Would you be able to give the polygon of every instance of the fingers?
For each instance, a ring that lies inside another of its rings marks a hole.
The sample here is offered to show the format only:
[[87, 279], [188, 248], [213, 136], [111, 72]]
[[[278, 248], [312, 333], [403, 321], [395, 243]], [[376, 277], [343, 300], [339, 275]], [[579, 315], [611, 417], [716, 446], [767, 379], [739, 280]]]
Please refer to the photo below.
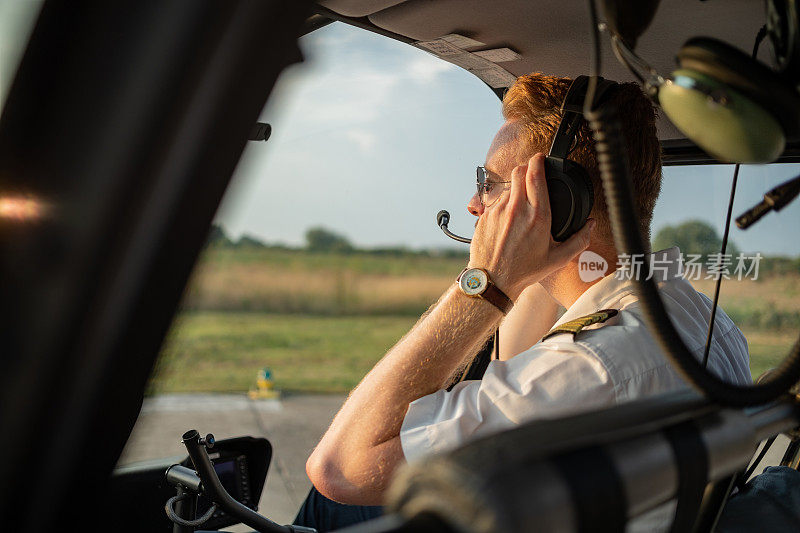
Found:
[[528, 165], [519, 165], [513, 169], [511, 177], [511, 188], [509, 198], [509, 205], [521, 205], [521, 202], [525, 202], [526, 192], [526, 173], [529, 167]]
[[551, 220], [549, 196], [546, 181], [544, 162], [546, 157], [540, 153], [538, 153], [531, 158], [527, 167], [526, 181], [527, 199], [537, 214], [537, 218], [541, 220]]
[[[540, 219], [550, 219], [550, 207], [544, 167], [545, 155], [538, 153], [529, 160], [528, 164], [519, 165], [512, 170], [510, 193], [507, 197], [508, 205], [521, 205], [525, 200], [532, 206]], [[506, 203], [505, 198], [501, 197], [496, 204], [501, 205]]]
[[590, 244], [592, 231], [596, 225], [595, 219], [588, 219], [586, 224], [579, 230], [565, 241], [552, 249], [552, 256], [555, 264], [565, 264], [587, 248]]

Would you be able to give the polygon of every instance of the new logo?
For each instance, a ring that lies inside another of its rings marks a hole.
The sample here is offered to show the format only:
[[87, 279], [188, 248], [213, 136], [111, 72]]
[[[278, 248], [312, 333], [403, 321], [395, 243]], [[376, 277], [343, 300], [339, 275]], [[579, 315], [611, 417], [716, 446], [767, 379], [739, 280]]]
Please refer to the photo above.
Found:
[[578, 260], [579, 268], [579, 275], [581, 280], [588, 283], [601, 278], [605, 276], [608, 269], [608, 263], [603, 257], [591, 251], [588, 250], [581, 253]]

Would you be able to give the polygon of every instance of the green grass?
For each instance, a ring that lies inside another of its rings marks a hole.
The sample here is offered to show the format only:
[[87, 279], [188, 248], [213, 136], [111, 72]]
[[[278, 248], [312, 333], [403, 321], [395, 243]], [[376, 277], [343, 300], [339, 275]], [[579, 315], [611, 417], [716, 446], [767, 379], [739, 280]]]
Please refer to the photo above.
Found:
[[[258, 371], [265, 366], [272, 369], [276, 387], [288, 392], [338, 393], [350, 391], [393, 344], [410, 329], [417, 318], [404, 316], [329, 317], [232, 312], [186, 312], [179, 316], [167, 342], [148, 390], [148, 394], [197, 391], [218, 392], [245, 391], [254, 387]], [[796, 338], [792, 332], [778, 333], [747, 329], [744, 333], [748, 339], [751, 356], [751, 370], [754, 378], [781, 361]]]
[[[764, 331], [783, 332], [791, 332], [800, 330], [800, 277], [795, 274], [765, 276], [756, 280], [727, 280], [723, 282], [720, 299], [720, 305], [730, 317], [740, 328], [756, 332]], [[715, 283], [711, 280], [692, 281], [694, 288], [713, 298]]]
[[149, 386], [148, 393], [203, 391], [213, 392], [244, 391], [254, 387], [258, 371], [265, 366], [271, 368], [276, 387], [286, 391], [309, 392], [346, 392], [352, 389], [367, 372], [401, 336], [408, 331], [416, 319], [404, 316], [352, 317], [327, 317], [249, 313], [194, 312], [181, 314], [174, 325]]
[[[272, 369], [277, 387], [287, 391], [318, 392], [346, 392], [352, 389], [381, 356], [410, 328], [420, 314], [443, 293], [466, 263], [466, 255], [456, 256], [416, 253], [318, 253], [301, 250], [247, 247], [209, 247], [204, 251], [183, 301], [184, 312], [177, 318], [149, 388], [149, 393], [203, 391], [245, 391], [254, 387], [258, 371], [265, 366]], [[725, 281], [719, 304], [746, 333], [750, 347], [753, 376], [781, 362], [800, 327], [800, 275], [790, 273], [763, 277], [759, 280]], [[692, 284], [707, 295], [713, 294], [714, 282], [702, 279]]]
[[751, 373], [754, 379], [758, 378], [762, 373], [770, 368], [777, 366], [786, 356], [789, 350], [797, 338], [797, 332], [775, 332], [743, 328], [743, 332], [747, 338], [750, 354], [750, 363]]

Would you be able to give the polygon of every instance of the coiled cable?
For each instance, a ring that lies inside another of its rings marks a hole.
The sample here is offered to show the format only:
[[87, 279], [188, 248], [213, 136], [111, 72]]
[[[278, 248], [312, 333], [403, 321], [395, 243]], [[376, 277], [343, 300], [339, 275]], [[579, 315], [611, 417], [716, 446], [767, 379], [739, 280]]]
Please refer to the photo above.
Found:
[[[800, 338], [795, 342], [788, 355], [770, 377], [755, 385], [742, 386], [726, 382], [706, 370], [688, 349], [674, 327], [659, 296], [656, 284], [649, 276], [650, 265], [644, 262], [642, 275], [634, 284], [634, 289], [640, 300], [645, 321], [670, 362], [682, 377], [702, 393], [719, 404], [736, 407], [743, 407], [763, 404], [778, 398], [800, 379]], [[585, 115], [593, 132], [597, 159], [617, 250], [621, 253], [642, 257], [646, 251], [636, 214], [623, 135], [616, 108], [609, 102], [597, 110], [585, 109]]]
[[[694, 357], [678, 334], [665, 309], [654, 280], [650, 276], [650, 266], [645, 260], [641, 275], [634, 283], [634, 290], [639, 298], [646, 323], [670, 363], [686, 381], [711, 400], [725, 406], [744, 407], [764, 404], [778, 398], [800, 380], [800, 337], [795, 343], [786, 357], [777, 368], [754, 385], [742, 386], [726, 382], [710, 372]], [[584, 104], [584, 115], [593, 133], [596, 155], [616, 247], [619, 253], [643, 257], [647, 248], [643, 239], [636, 214], [623, 132], [616, 107], [610, 101], [594, 110], [594, 99], [602, 58], [595, 0], [588, 0], [592, 45], [591, 75]]]
[[216, 504], [212, 504], [205, 514], [195, 520], [187, 520], [179, 516], [174, 509], [174, 505], [179, 502], [197, 496], [189, 492], [187, 492], [173, 497], [168, 500], [165, 506], [165, 510], [168, 517], [172, 522], [185, 527], [197, 527], [203, 524], [209, 520], [217, 510]]

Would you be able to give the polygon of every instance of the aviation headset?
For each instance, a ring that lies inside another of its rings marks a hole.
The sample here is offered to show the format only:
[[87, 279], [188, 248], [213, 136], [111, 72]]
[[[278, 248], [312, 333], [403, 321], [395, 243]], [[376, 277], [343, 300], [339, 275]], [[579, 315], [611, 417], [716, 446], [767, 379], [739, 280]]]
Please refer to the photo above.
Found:
[[[567, 158], [574, 146], [576, 136], [583, 121], [583, 106], [589, 79], [589, 76], [579, 76], [572, 82], [561, 107], [562, 118], [553, 140], [549, 153], [545, 160], [545, 171], [552, 216], [551, 231], [554, 240], [561, 242], [579, 230], [585, 223], [593, 206], [594, 198], [593, 187], [588, 173], [580, 164]], [[595, 95], [595, 102], [599, 105], [615, 92], [617, 86], [615, 82], [600, 78]]]
[[[792, 0], [766, 0], [767, 22], [764, 30], [772, 42], [777, 70], [772, 69], [729, 44], [710, 37], [693, 37], [685, 43], [676, 56], [677, 69], [665, 80], [659, 77], [644, 82], [649, 94], [657, 100], [666, 115], [680, 131], [711, 155], [722, 161], [744, 163], [770, 162], [778, 158], [785, 148], [786, 139], [796, 136], [800, 130], [800, 96], [794, 86], [800, 78], [800, 35], [796, 2]], [[606, 18], [612, 30], [627, 49], [632, 50], [638, 37], [649, 26], [659, 2], [655, 0], [646, 1], [604, 0]]]

